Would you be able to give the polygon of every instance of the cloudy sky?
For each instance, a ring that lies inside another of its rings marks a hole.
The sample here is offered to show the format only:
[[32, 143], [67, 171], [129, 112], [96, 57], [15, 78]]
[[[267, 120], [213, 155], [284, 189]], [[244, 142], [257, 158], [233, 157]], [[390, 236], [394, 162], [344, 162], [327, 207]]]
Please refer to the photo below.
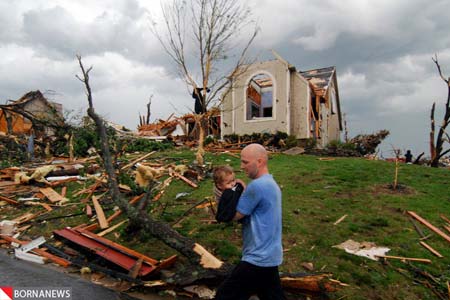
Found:
[[[275, 50], [298, 69], [305, 70], [336, 65], [342, 110], [346, 115], [350, 136], [387, 129], [392, 133], [383, 144], [383, 156], [391, 156], [391, 146], [404, 150], [412, 149], [414, 155], [424, 151], [428, 154], [429, 115], [433, 101], [437, 102], [437, 121], [442, 119], [442, 111], [447, 95], [446, 86], [439, 76], [431, 58], [437, 54], [445, 75], [450, 77], [450, 0], [427, 1], [423, 0], [331, 0], [317, 1], [295, 0], [249, 0], [248, 4], [261, 30], [252, 46], [252, 52], [262, 60], [272, 58], [270, 48]], [[52, 100], [62, 103], [74, 115], [84, 114], [87, 104], [82, 84], [74, 76], [80, 73], [75, 56], [80, 53], [86, 66], [93, 66], [91, 82], [96, 110], [108, 119], [133, 129], [137, 127], [139, 113], [144, 114], [149, 96], [153, 94], [152, 108], [153, 118], [166, 118], [173, 112], [179, 116], [193, 109], [193, 101], [183, 83], [178, 79], [173, 65], [150, 30], [150, 16], [157, 20], [160, 13], [160, 0], [76, 0], [0, 0], [0, 102], [4, 103], [9, 99], [17, 99], [27, 92], [39, 89]]]

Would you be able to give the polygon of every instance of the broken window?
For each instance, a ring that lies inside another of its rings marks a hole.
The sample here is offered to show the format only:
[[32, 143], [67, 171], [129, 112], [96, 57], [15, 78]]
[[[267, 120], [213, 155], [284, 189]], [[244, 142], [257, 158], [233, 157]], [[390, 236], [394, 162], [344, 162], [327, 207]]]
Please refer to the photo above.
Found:
[[252, 77], [247, 87], [246, 98], [246, 120], [253, 120], [261, 118], [272, 118], [273, 114], [273, 84], [272, 80], [268, 75], [264, 74], [259, 74]]

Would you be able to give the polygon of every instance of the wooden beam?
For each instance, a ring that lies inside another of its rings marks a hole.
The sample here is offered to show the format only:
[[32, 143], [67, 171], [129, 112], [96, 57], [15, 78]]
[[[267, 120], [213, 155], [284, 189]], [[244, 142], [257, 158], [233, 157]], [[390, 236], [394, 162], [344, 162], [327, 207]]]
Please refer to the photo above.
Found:
[[388, 259], [395, 259], [407, 261], [413, 261], [427, 263], [432, 263], [432, 261], [428, 259], [416, 258], [401, 257], [397, 256], [391, 256], [379, 255], [375, 255], [376, 257]]
[[447, 235], [439, 229], [424, 219], [414, 212], [412, 211], [407, 211], [407, 213], [420, 222], [439, 235], [450, 243], [450, 236]]
[[440, 253], [424, 242], [422, 241], [419, 242], [419, 243], [433, 254], [438, 257], [440, 258], [444, 258], [443, 257]]
[[92, 195], [92, 200], [99, 224], [101, 229], [105, 229], [109, 227], [108, 222], [106, 219], [104, 212], [99, 202], [98, 201], [97, 197], [93, 196]]
[[129, 220], [127, 219], [125, 220], [124, 220], [120, 222], [97, 234], [97, 235], [102, 236], [103, 236], [113, 231]]
[[344, 220], [347, 216], [347, 214], [344, 215], [335, 222], [334, 225], [337, 225]]
[[123, 171], [127, 169], [137, 163], [145, 159], [155, 153], [157, 151], [153, 151], [149, 153], [148, 153], [145, 155], [134, 160], [121, 168], [120, 170]]
[[11, 204], [18, 205], [19, 205], [19, 202], [15, 200], [5, 197], [0, 195], [0, 200], [3, 201], [4, 201]]
[[176, 172], [173, 172], [173, 175], [178, 178], [185, 182], [189, 185], [194, 188], [198, 188], [198, 185], [193, 182], [182, 175]]

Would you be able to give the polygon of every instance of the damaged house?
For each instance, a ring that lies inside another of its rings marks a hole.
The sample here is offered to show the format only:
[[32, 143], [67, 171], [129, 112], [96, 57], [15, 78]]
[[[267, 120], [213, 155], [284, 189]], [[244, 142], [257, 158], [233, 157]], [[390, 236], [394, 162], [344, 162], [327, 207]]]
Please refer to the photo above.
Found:
[[331, 67], [304, 71], [300, 71], [283, 59], [274, 53], [277, 59], [251, 64], [239, 77], [234, 78], [232, 88], [225, 96], [222, 103], [221, 124], [221, 136], [232, 134], [240, 135], [261, 132], [275, 133], [276, 131], [285, 132], [290, 135], [294, 135], [297, 139], [302, 140], [311, 138], [317, 141], [317, 146], [323, 147], [333, 140], [339, 140], [342, 127], [338, 88], [335, 67]]
[[29, 92], [16, 101], [9, 100], [7, 104], [0, 105], [0, 133], [7, 134], [12, 134], [16, 135], [21, 134], [30, 134], [32, 127], [39, 134], [52, 135], [54, 134], [53, 129], [56, 126], [60, 126], [64, 124], [64, 121], [61, 104], [48, 101], [39, 90]]

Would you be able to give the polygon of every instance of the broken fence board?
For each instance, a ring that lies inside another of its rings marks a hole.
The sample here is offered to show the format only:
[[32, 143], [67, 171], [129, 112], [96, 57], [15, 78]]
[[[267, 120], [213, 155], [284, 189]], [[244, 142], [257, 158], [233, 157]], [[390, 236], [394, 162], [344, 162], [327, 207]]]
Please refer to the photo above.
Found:
[[108, 222], [106, 219], [105, 215], [101, 206], [99, 202], [98, 201], [97, 197], [93, 196], [92, 195], [92, 200], [99, 224], [101, 229], [105, 229], [109, 227]]
[[447, 235], [439, 229], [424, 219], [414, 212], [412, 211], [407, 211], [407, 213], [427, 227], [439, 235], [450, 243], [450, 236]]

